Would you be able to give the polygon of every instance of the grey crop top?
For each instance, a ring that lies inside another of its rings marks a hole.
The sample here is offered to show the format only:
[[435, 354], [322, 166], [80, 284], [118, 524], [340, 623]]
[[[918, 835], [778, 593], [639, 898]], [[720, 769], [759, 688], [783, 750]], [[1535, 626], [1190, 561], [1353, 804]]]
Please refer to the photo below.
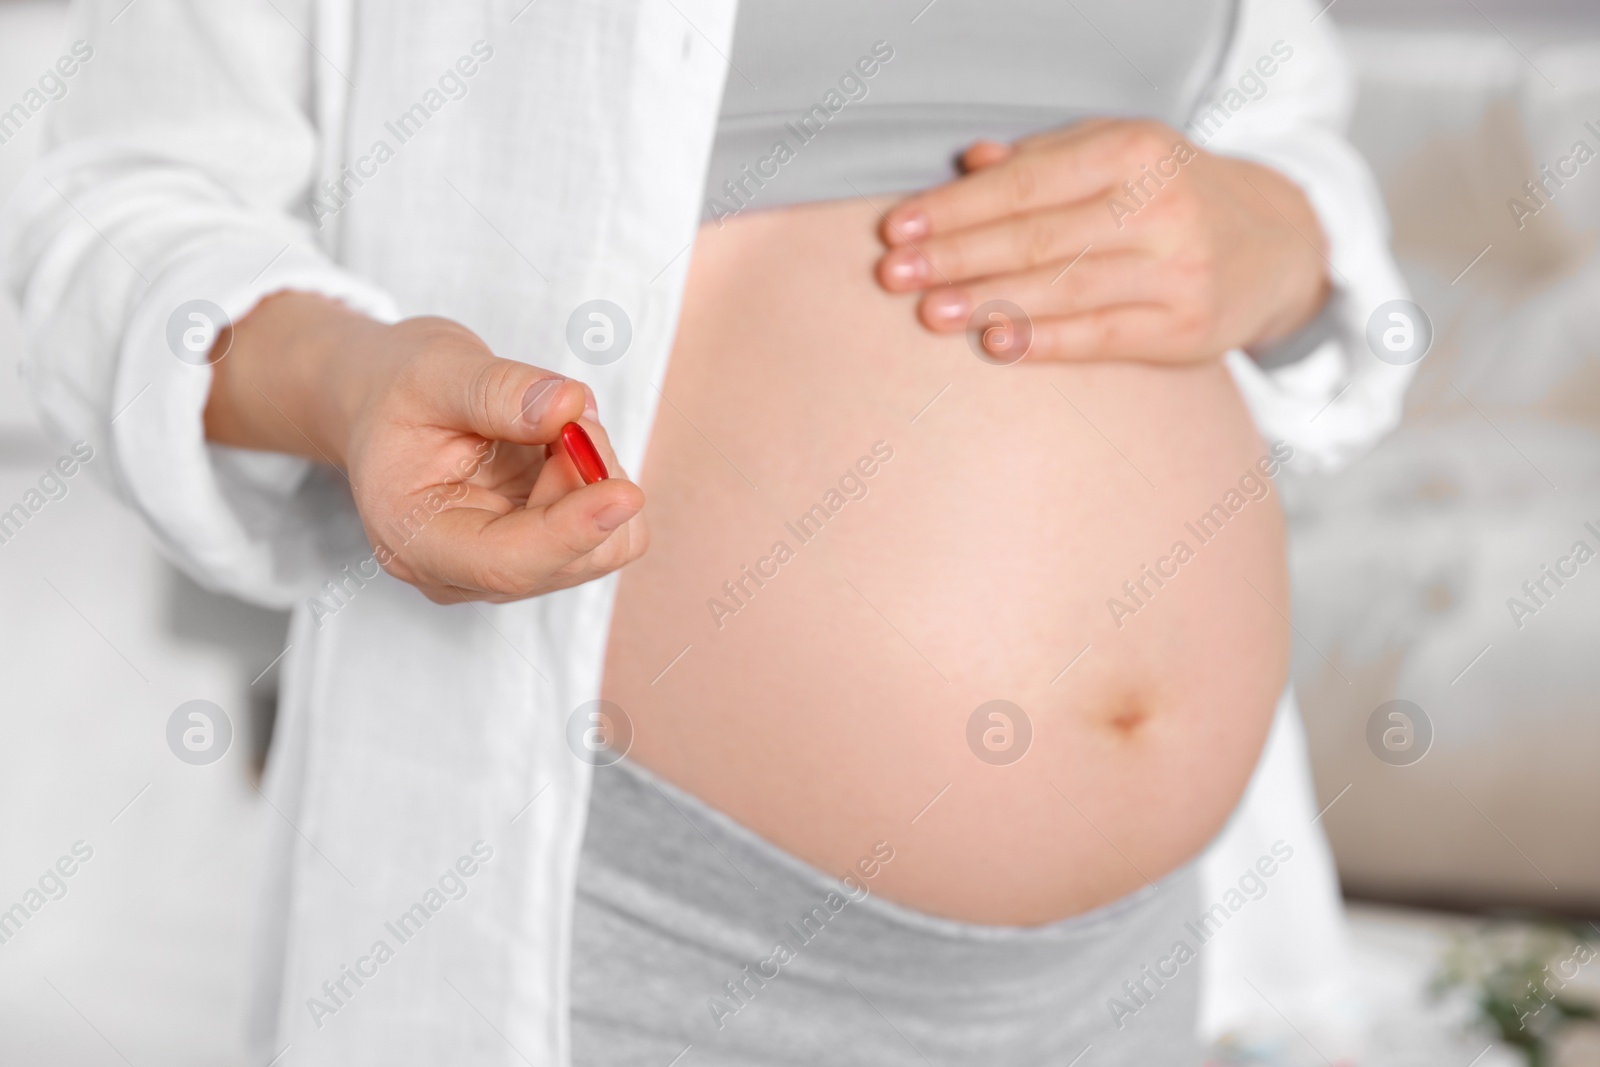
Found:
[[928, 188], [955, 176], [955, 155], [980, 137], [1008, 141], [1093, 116], [1154, 117], [1180, 128], [1216, 75], [1232, 37], [1236, 0], [821, 0], [740, 0], [727, 79], [708, 173], [703, 219], [719, 221], [744, 210]]

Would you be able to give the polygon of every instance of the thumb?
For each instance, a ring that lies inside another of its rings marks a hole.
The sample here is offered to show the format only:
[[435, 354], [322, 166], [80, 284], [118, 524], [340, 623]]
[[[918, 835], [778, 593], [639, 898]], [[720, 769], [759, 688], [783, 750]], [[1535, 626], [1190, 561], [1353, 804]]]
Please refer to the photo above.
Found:
[[462, 360], [452, 360], [440, 368], [443, 379], [429, 389], [440, 417], [452, 428], [468, 430], [488, 439], [523, 444], [546, 444], [558, 438], [561, 426], [582, 416], [587, 396], [582, 383], [527, 364], [480, 353]]

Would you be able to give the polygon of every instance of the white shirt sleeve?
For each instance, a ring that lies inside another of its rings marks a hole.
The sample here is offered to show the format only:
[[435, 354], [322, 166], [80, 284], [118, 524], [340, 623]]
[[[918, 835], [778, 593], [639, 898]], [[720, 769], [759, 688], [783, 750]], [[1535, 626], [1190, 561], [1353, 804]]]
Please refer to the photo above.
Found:
[[206, 299], [236, 322], [270, 293], [292, 289], [326, 294], [384, 321], [398, 316], [387, 294], [338, 268], [319, 246], [305, 209], [323, 141], [309, 112], [320, 83], [336, 77], [301, 34], [320, 15], [317, 0], [253, 4], [196, 4], [173, 0], [91, 0], [75, 8], [75, 34], [92, 51], [67, 81], [67, 94], [51, 105], [45, 157], [25, 178], [0, 216], [0, 259], [8, 288], [22, 309], [27, 344], [23, 368], [49, 429], [67, 440], [88, 440], [100, 459], [91, 465], [144, 517], [172, 561], [205, 585], [261, 602], [286, 606], [329, 576], [365, 544], [341, 474], [288, 456], [231, 449], [206, 443], [202, 422], [211, 368], [180, 358], [168, 321], [192, 327], [185, 304]]
[[1264, 369], [1241, 350], [1228, 353], [1228, 365], [1265, 438], [1286, 440], [1314, 468], [1326, 469], [1349, 462], [1399, 423], [1404, 392], [1416, 368], [1380, 361], [1367, 346], [1367, 322], [1381, 304], [1409, 296], [1388, 249], [1388, 221], [1382, 198], [1367, 164], [1343, 136], [1355, 99], [1352, 78], [1329, 17], [1308, 0], [1241, 0], [1235, 40], [1212, 88], [1185, 132], [1205, 150], [1269, 165], [1299, 185], [1309, 198], [1329, 242], [1329, 275], [1334, 286], [1331, 336], [1303, 359], [1275, 370]]

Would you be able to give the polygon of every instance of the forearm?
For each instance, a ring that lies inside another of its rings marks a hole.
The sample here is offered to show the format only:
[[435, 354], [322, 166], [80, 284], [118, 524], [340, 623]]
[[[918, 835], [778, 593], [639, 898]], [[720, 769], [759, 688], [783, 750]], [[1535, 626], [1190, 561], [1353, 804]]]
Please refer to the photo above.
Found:
[[213, 365], [213, 379], [204, 417], [206, 437], [213, 442], [242, 448], [285, 453], [346, 468], [349, 432], [359, 388], [357, 382], [370, 360], [371, 341], [381, 325], [337, 301], [310, 293], [284, 292], [268, 297], [241, 321], [219, 335], [212, 352], [222, 355]]

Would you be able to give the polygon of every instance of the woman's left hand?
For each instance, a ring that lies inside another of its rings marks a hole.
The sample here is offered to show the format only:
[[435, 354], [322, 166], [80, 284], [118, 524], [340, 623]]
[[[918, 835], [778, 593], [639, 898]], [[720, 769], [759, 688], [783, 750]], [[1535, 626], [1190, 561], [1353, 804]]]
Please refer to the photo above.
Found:
[[[1030, 359], [1117, 360], [1182, 363], [1216, 358], [1229, 349], [1267, 343], [1288, 335], [1316, 315], [1329, 291], [1325, 236], [1304, 193], [1283, 175], [1255, 163], [1208, 154], [1162, 123], [1144, 120], [1093, 120], [1006, 146], [982, 141], [964, 153], [964, 176], [900, 202], [887, 213], [881, 236], [890, 249], [878, 262], [878, 280], [890, 291], [926, 290], [918, 311], [925, 325], [938, 332], [966, 331], [972, 311], [990, 300], [1006, 300], [1022, 309], [1031, 323]], [[1003, 329], [984, 332], [986, 346], [1003, 356], [1016, 337]]]

